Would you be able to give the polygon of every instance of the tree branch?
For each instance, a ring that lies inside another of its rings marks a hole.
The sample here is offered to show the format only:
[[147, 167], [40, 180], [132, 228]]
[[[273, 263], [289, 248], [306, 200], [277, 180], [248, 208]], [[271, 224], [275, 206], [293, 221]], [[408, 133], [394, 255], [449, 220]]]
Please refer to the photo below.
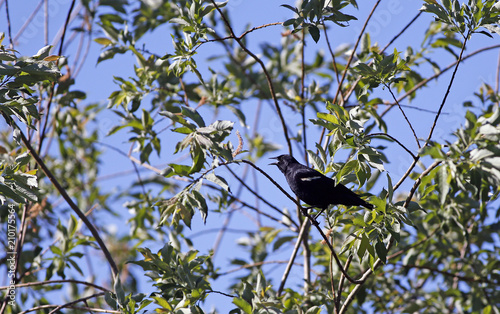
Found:
[[428, 145], [432, 136], [438, 120], [440, 116], [442, 110], [444, 106], [451, 89], [451, 87], [454, 81], [460, 62], [462, 59], [463, 53], [465, 50], [466, 44], [468, 40], [469, 36], [469, 33], [465, 38], [456, 65], [444, 96], [434, 120], [430, 130], [429, 134], [425, 143], [424, 147]]
[[258, 57], [245, 46], [239, 37], [236, 36], [229, 22], [225, 16], [220, 8], [214, 0], [210, 0], [220, 15], [228, 29], [231, 35], [230, 38], [233, 38], [247, 54], [251, 56], [261, 67], [266, 78], [271, 96], [273, 100], [276, 110], [281, 122], [285, 138], [288, 146], [289, 154], [292, 155], [292, 148], [291, 141], [289, 137], [288, 130], [279, 104], [276, 95], [270, 74], [261, 59]]
[[[22, 283], [14, 285], [16, 288], [29, 287], [43, 285], [61, 283], [72, 283], [81, 284], [95, 288], [101, 290], [105, 292], [112, 292], [112, 291], [104, 287], [95, 284], [90, 282], [81, 281], [79, 280], [68, 279], [62, 280], [49, 280], [37, 282], [34, 282]], [[1, 286], [0, 290], [5, 290], [9, 288], [9, 286]]]
[[[342, 76], [338, 84], [337, 90], [332, 102], [332, 103], [336, 103], [338, 99], [339, 94], [341, 94], [342, 86], [344, 80], [346, 76], [359, 44], [367, 26], [371, 18], [379, 4], [382, 0], [377, 0], [371, 11], [368, 16], [359, 34], [356, 42], [353, 48], [353, 50], [348, 60], [344, 70], [342, 73]], [[327, 128], [322, 128], [322, 130], [318, 144], [322, 145], [323, 138]], [[325, 151], [328, 144], [328, 138], [325, 142], [324, 147]], [[341, 100], [343, 105], [344, 103], [344, 97], [343, 96]]]
[[419, 265], [409, 264], [405, 265], [395, 263], [397, 264], [393, 264], [393, 265], [405, 268], [412, 268], [428, 270], [434, 273], [437, 273], [463, 281], [470, 282], [485, 283], [500, 286], [500, 282], [495, 282], [479, 277], [470, 277], [464, 276], [454, 273], [447, 272], [442, 270], [440, 270], [434, 267], [425, 265]]
[[71, 208], [85, 224], [98, 244], [107, 259], [112, 271], [114, 278], [119, 274], [118, 268], [111, 255], [96, 229], [93, 225], [73, 201], [64, 188], [60, 184], [53, 174], [47, 167], [44, 162], [31, 145], [20, 128], [12, 121], [11, 127], [18, 130], [21, 137], [22, 142], [26, 147], [31, 155], [33, 157], [44, 173], [64, 199]]
[[[391, 95], [395, 101], [402, 114], [409, 126], [413, 134], [417, 144], [417, 145], [420, 150], [421, 146], [418, 137], [412, 125], [404, 111], [392, 91], [391, 87], [387, 84], [384, 83], [384, 87], [385, 85], [388, 89]], [[439, 111], [438, 114], [440, 113]]]
[[277, 292], [277, 296], [280, 297], [283, 290], [292, 266], [293, 265], [298, 251], [303, 238], [305, 233], [308, 228], [309, 221], [307, 219], [302, 222], [302, 225], [300, 229], [299, 234], [290, 258], [283, 274], [280, 283], [280, 285]]
[[414, 154], [404, 145], [395, 138], [392, 136], [386, 133], [374, 133], [366, 135], [366, 137], [370, 137], [383, 136], [387, 137], [394, 141], [398, 144], [414, 158], [414, 159], [418, 157]]

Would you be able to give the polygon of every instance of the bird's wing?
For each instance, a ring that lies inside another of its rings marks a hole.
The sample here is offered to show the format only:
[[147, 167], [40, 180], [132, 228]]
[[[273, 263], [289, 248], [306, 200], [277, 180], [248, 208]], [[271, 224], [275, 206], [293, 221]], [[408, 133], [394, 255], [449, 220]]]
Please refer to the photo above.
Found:
[[319, 172], [313, 169], [305, 167], [296, 169], [295, 175], [298, 180], [298, 190], [302, 200], [311, 205], [320, 205], [325, 206], [325, 204], [342, 204], [348, 206], [363, 206], [367, 208], [373, 208], [373, 205], [368, 203], [362, 199], [354, 192], [340, 183], [336, 184], [334, 179], [325, 176]]
[[317, 171], [313, 169], [306, 167], [299, 167], [301, 168], [294, 169], [293, 173], [297, 179], [303, 182], [310, 182], [319, 181], [326, 177], [324, 175]]
[[287, 175], [287, 180], [293, 192], [304, 202], [312, 206], [317, 206], [322, 208], [328, 205], [329, 198], [328, 194], [334, 189], [334, 181], [315, 170], [304, 166], [296, 166]]

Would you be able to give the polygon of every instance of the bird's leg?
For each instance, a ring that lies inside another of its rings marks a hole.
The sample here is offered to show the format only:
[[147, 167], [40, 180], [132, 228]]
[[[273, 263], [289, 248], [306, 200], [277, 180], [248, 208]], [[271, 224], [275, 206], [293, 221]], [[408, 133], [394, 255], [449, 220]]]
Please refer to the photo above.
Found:
[[319, 213], [314, 216], [315, 221], [323, 212], [324, 212], [326, 208], [322, 208]]
[[313, 217], [308, 213], [308, 210], [314, 208], [314, 206], [309, 206], [311, 207], [301, 207], [302, 212], [304, 216], [308, 217], [312, 224], [315, 224], [313, 225], [318, 226], [319, 224], [316, 219], [317, 216]]
[[310, 209], [314, 208], [314, 206], [311, 206], [307, 207], [301, 207], [301, 209], [304, 215], [306, 216], [310, 216], [308, 212]]

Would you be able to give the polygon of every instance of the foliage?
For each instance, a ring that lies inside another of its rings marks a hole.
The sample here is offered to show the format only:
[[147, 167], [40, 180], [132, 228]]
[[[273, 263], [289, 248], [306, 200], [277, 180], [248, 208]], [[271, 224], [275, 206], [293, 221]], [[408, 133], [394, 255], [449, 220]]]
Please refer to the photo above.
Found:
[[[470, 53], [474, 38], [498, 38], [500, 7], [496, 1], [427, 0], [408, 26], [394, 32], [392, 53], [372, 41], [376, 36], [362, 28], [355, 41], [346, 46], [329, 34], [351, 28], [351, 23], [371, 21], [370, 9], [352, 0], [306, 0], [282, 5], [291, 16], [280, 23], [250, 26], [240, 35], [235, 33], [232, 1], [176, 1], [84, 1], [75, 15], [80, 27], [64, 28], [58, 54], [48, 44], [31, 57], [23, 57], [1, 35], [0, 42], [0, 118], [4, 126], [0, 132], [0, 197], [4, 252], [2, 267], [8, 275], [0, 313], [70, 309], [75, 312], [105, 309], [122, 313], [198, 313], [225, 311], [232, 313], [306, 313], [421, 312], [498, 313], [500, 308], [499, 269], [500, 118], [498, 82], [484, 81], [459, 110], [461, 124], [454, 129], [440, 123], [450, 105], [450, 95], [456, 86], [474, 86], [471, 77], [460, 77], [463, 62], [500, 46], [483, 46]], [[282, 150], [300, 157], [314, 168], [353, 189], [375, 206], [373, 210], [341, 206], [330, 207], [318, 218], [315, 210], [305, 211], [264, 160]], [[83, 50], [101, 48], [96, 64], [118, 66], [114, 74], [115, 91], [95, 102], [86, 99], [90, 92], [77, 79], [78, 69], [94, 62], [84, 62]], [[134, 179], [121, 179], [116, 190], [102, 182], [105, 162], [130, 166]], [[415, 23], [426, 23], [421, 44], [410, 35], [408, 46], [395, 41]], [[279, 43], [258, 37], [258, 49], [247, 38], [263, 31], [267, 27], [282, 35]], [[64, 39], [81, 37], [76, 56], [66, 50]], [[219, 234], [212, 249], [195, 237], [208, 238], [211, 227]], [[132, 56], [136, 62], [128, 78], [117, 69], [130, 66], [120, 59]], [[166, 51], [160, 51], [151, 38], [173, 41]], [[229, 244], [221, 240], [230, 230], [244, 234]], [[423, 95], [431, 87], [442, 95], [428, 100]], [[216, 258], [223, 251], [233, 270]], [[208, 309], [217, 296], [221, 309]], [[396, 163], [406, 167], [402, 173], [394, 171]], [[453, 58], [448, 66], [443, 56]], [[428, 84], [439, 77], [439, 85]], [[122, 142], [131, 145], [126, 153]]]

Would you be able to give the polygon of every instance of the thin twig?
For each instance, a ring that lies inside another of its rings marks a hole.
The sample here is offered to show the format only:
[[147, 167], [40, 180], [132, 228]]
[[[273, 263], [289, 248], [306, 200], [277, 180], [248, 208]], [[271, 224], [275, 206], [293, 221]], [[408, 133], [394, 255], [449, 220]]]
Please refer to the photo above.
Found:
[[427, 241], [434, 236], [440, 228], [436, 228], [429, 234], [424, 238], [415, 243], [414, 243], [403, 248], [397, 252], [396, 252], [392, 254], [387, 257], [387, 260], [390, 260], [401, 255], [409, 250], [418, 246], [422, 244]]
[[271, 26], [281, 25], [284, 23], [280, 22], [273, 22], [275, 23], [270, 23], [251, 28], [243, 33], [240, 36], [236, 37], [232, 36], [234, 35], [224, 37], [220, 37], [200, 42], [194, 47], [193, 51], [196, 51], [201, 45], [212, 42], [225, 41], [231, 39], [240, 39], [240, 40], [248, 34], [256, 30], [257, 30]]
[[418, 12], [403, 29], [391, 39], [381, 51], [382, 52], [384, 51], [398, 38], [417, 20], [423, 12], [424, 11], [419, 11], [419, 14]]
[[383, 136], [387, 137], [394, 141], [398, 144], [414, 158], [414, 159], [418, 157], [414, 154], [404, 145], [395, 138], [392, 136], [386, 133], [374, 133], [366, 135], [366, 137], [370, 137]]
[[[46, 130], [50, 117], [50, 111], [55, 91], [55, 87], [56, 83], [53, 82], [50, 88], [49, 97], [44, 115], [45, 115], [45, 122], [40, 132], [38, 147], [37, 153], [40, 154], [43, 142], [46, 135]], [[72, 0], [65, 22], [63, 29], [63, 33], [62, 33], [60, 45], [58, 53], [58, 56], [62, 56], [63, 49], [64, 45], [64, 41], [67, 29], [76, 0]], [[57, 66], [59, 62], [59, 58], [56, 62]]]
[[[71, 283], [82, 284], [88, 286], [107, 292], [112, 292], [112, 291], [104, 287], [94, 284], [94, 283], [77, 280], [70, 279], [67, 279], [63, 280], [50, 280], [35, 282], [22, 283], [14, 285], [16, 288], [29, 287], [52, 284], [61, 283]], [[8, 289], [8, 286], [2, 286], [4, 287], [0, 287], [0, 290], [3, 290]]]
[[336, 102], [341, 91], [343, 82], [346, 76], [349, 69], [351, 63], [354, 58], [354, 56], [365, 31], [365, 30], [375, 11], [379, 4], [380, 4], [381, 0], [377, 0], [377, 1], [373, 7], [366, 20], [359, 34], [351, 54], [350, 55], [344, 70], [342, 74], [341, 80], [339, 82], [335, 97], [334, 96], [333, 103], [335, 103]]
[[11, 24], [10, 17], [8, 0], [5, 0], [5, 2], [6, 8], [5, 6], [6, 11], [6, 15], [8, 32], [9, 40], [10, 44], [10, 48], [12, 49], [14, 48], [14, 44], [12, 36], [11, 28]]
[[58, 312], [60, 309], [71, 306], [80, 302], [81, 302], [94, 298], [95, 298], [106, 295], [105, 294], [105, 292], [100, 292], [92, 295], [81, 298], [58, 306], [56, 308], [49, 312], [49, 314], [52, 314]]
[[386, 86], [397, 105], [403, 115], [413, 134], [417, 144], [417, 145], [420, 150], [421, 146], [418, 137], [413, 127], [406, 114], [399, 103], [399, 102], [396, 98], [391, 88], [388, 84], [384, 84], [384, 86]]
[[332, 64], [337, 80], [337, 82], [340, 82], [340, 78], [335, 57], [335, 54], [331, 46], [331, 44], [328, 35], [326, 24], [325, 24], [323, 20], [322, 22], [325, 38], [325, 40], [327, 44], [328, 49], [332, 58]]
[[[109, 310], [97, 308], [84, 307], [72, 306], [67, 306], [66, 308], [74, 309], [79, 311], [92, 313], [93, 312], [106, 313], [110, 313], [119, 314], [124, 312], [109, 309]], [[26, 311], [21, 312], [18, 314], [23, 314], [35, 311], [54, 308], [55, 307], [57, 307], [57, 305], [53, 305], [49, 304], [50, 305], [45, 305], [37, 306]]]
[[[338, 293], [338, 297], [339, 295], [337, 302], [336, 307], [337, 313], [340, 309], [341, 297], [342, 296], [343, 286], [345, 282], [345, 275], [344, 277], [342, 273], [339, 282]], [[346, 271], [348, 270], [350, 265], [353, 258], [353, 255], [349, 255], [346, 262], [344, 267], [346, 270]]]
[[267, 205], [269, 206], [279, 213], [283, 216], [286, 217], [298, 228], [298, 226], [296, 222], [291, 218], [291, 216], [281, 210], [272, 204], [261, 196], [249, 186], [233, 171], [229, 168], [227, 164], [226, 163], [226, 167], [228, 170], [240, 183], [242, 185], [251, 193], [262, 201]]
[[424, 177], [429, 174], [430, 170], [431, 171], [439, 165], [440, 165], [442, 161], [435, 161], [434, 163], [429, 166], [426, 170], [422, 172], [415, 182], [407, 197], [403, 206], [406, 208], [411, 200], [416, 190], [420, 184], [423, 177]]
[[438, 120], [440, 116], [442, 110], [446, 102], [448, 96], [451, 90], [451, 87], [454, 81], [459, 66], [462, 59], [463, 53], [465, 50], [466, 44], [468, 40], [469, 36], [469, 34], [468, 33], [465, 37], [460, 54], [458, 58], [457, 63], [453, 72], [445, 94], [442, 101], [437, 114], [436, 115], [432, 125], [428, 136], [424, 146], [428, 145], [431, 139]]
[[59, 182], [45, 164], [41, 157], [37, 153], [31, 145], [20, 128], [12, 121], [11, 127], [18, 130], [22, 141], [28, 150], [30, 154], [35, 160], [38, 165], [39, 165], [43, 172], [51, 182], [67, 203], [78, 216], [82, 220], [89, 230], [103, 252], [111, 267], [112, 273], [115, 278], [118, 274], [118, 268], [106, 246], [102, 240], [97, 230], [93, 225], [73, 201], [71, 197], [67, 193], [65, 189], [61, 186]]
[[31, 14], [26, 20], [17, 33], [14, 37], [13, 42], [15, 43], [17, 42], [19, 37], [23, 34], [24, 30], [30, 25], [34, 17], [36, 17], [38, 13], [38, 11], [42, 5], [46, 0], [40, 0], [40, 1]]
[[[371, 11], [368, 16], [359, 34], [356, 42], [354, 46], [351, 54], [346, 64], [343, 73], [342, 71], [342, 76], [338, 84], [337, 90], [332, 102], [332, 103], [336, 103], [338, 100], [338, 98], [341, 93], [343, 81], [344, 81], [352, 61], [356, 52], [358, 46], [361, 40], [369, 21], [373, 15], [381, 0], [377, 0]], [[323, 138], [326, 132], [326, 128], [322, 128], [322, 129], [318, 143], [320, 145], [322, 145]], [[327, 137], [323, 146], [326, 151], [329, 141]], [[344, 104], [344, 97], [342, 97], [342, 104]]]
[[289, 154], [292, 155], [292, 147], [290, 138], [288, 133], [288, 129], [285, 122], [280, 106], [278, 102], [273, 83], [270, 75], [265, 65], [262, 60], [246, 47], [243, 43], [241, 39], [236, 36], [229, 22], [218, 5], [214, 0], [210, 0], [216, 9], [219, 13], [230, 33], [232, 38], [239, 44], [242, 49], [256, 61], [260, 65], [265, 76], [267, 81], [270, 93], [282, 126], [284, 135], [288, 146]]
[[[484, 49], [480, 49], [470, 54], [464, 58], [462, 58], [463, 52], [464, 52], [468, 36], [467, 36], [463, 43], [461, 51], [459, 57], [455, 63], [453, 63], [455, 66], [452, 76], [448, 85], [447, 89], [433, 123], [429, 132], [429, 134], [425, 142], [424, 147], [428, 145], [433, 134], [434, 129], [436, 125], [449, 93], [459, 66], [460, 62], [473, 55], [483, 51], [491, 49], [500, 47], [500, 45], [489, 47]], [[410, 174], [413, 170], [421, 156], [417, 156], [417, 158], [413, 160], [412, 164], [410, 166], [395, 186], [394, 191], [398, 188]], [[385, 112], [386, 112], [391, 108], [387, 108]], [[452, 67], [450, 66], [446, 70]], [[440, 73], [442, 74], [445, 70]], [[413, 87], [416, 88], [417, 86]]]
[[[459, 61], [464, 61], [478, 54], [489, 50], [496, 49], [500, 48], [500, 44], [491, 46], [479, 49], [465, 56], [460, 60], [456, 60], [443, 69], [428, 78], [424, 79], [402, 95], [402, 96], [398, 98], [399, 103], [404, 99], [409, 96], [417, 90], [421, 88], [426, 85], [430, 81], [439, 78], [443, 74], [449, 70], [456, 66]], [[386, 115], [397, 103], [392, 103], [381, 113], [380, 118]]]
[[[217, 276], [222, 276], [226, 275], [245, 269], [262, 266], [262, 265], [273, 264], [284, 264], [289, 262], [290, 261], [282, 260], [277, 260], [273, 261], [263, 261], [250, 264], [243, 265], [239, 267], [220, 273], [217, 273]], [[297, 263], [293, 263], [298, 266], [302, 266], [304, 265]]]
[[500, 282], [494, 282], [484, 278], [478, 277], [472, 277], [464, 276], [454, 273], [447, 272], [436, 268], [431, 266], [423, 265], [406, 264], [406, 265], [395, 263], [397, 264], [393, 264], [393, 265], [405, 268], [412, 268], [428, 270], [434, 273], [438, 273], [446, 276], [453, 277], [456, 279], [463, 281], [470, 282], [484, 283], [496, 285], [500, 285]]
[[299, 234], [290, 258], [281, 279], [279, 289], [278, 287], [277, 296], [281, 296], [285, 284], [289, 275], [291, 268], [294, 263], [295, 259], [303, 238], [306, 230], [308, 227], [309, 222], [306, 218], [306, 220], [304, 220], [300, 229]]

